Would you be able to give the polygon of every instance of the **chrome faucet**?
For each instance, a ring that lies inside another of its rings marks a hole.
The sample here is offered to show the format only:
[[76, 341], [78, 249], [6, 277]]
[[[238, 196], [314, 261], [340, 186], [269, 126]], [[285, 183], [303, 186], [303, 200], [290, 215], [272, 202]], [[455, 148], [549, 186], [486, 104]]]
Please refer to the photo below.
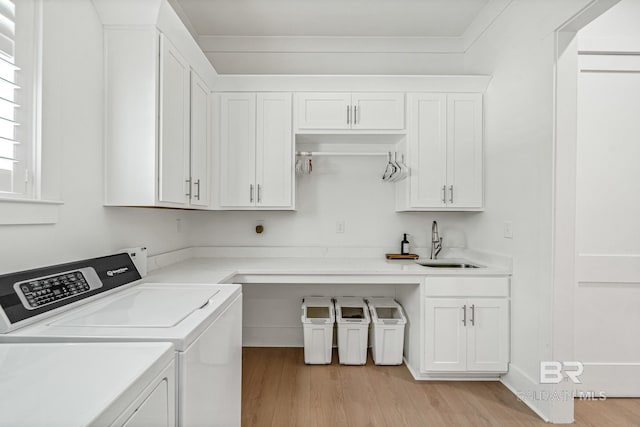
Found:
[[433, 221], [432, 225], [431, 246], [431, 254], [430, 259], [436, 259], [438, 255], [442, 249], [442, 244], [443, 238], [439, 237], [437, 221]]

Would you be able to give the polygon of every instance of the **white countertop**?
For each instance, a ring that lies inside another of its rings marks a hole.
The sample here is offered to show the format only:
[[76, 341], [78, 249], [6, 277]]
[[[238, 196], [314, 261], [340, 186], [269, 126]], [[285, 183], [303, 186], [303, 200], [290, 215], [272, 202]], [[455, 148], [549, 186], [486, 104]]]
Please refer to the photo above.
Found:
[[176, 356], [170, 343], [53, 343], [41, 344], [31, 343], [27, 344], [0, 344], [0, 425], [20, 427], [55, 426], [85, 426], [93, 423], [108, 424], [114, 421], [101, 418], [107, 411], [118, 412], [115, 407], [124, 410], [144, 389], [151, 380]]
[[203, 257], [193, 258], [152, 271], [143, 281], [150, 282], [231, 283], [236, 276], [295, 276], [295, 280], [303, 280], [307, 275], [311, 281], [314, 276], [394, 276], [398, 277], [415, 276], [423, 277], [432, 275], [481, 276], [501, 276], [511, 274], [510, 266], [502, 264], [490, 264], [494, 260], [489, 257], [472, 257], [470, 252], [461, 257], [459, 253], [455, 253], [457, 259], [462, 259], [487, 267], [483, 268], [453, 269], [424, 267], [411, 260], [388, 260], [384, 258], [322, 257], [309, 258], [301, 257]]

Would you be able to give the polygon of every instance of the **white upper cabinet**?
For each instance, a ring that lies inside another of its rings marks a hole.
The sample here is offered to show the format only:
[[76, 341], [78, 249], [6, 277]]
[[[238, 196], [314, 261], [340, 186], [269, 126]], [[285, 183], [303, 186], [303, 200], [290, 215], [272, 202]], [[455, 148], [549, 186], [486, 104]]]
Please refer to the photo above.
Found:
[[410, 128], [408, 158], [410, 173], [409, 183], [410, 187], [410, 201], [412, 207], [445, 207], [444, 185], [446, 185], [447, 157], [447, 115], [446, 104], [447, 96], [443, 94], [425, 94], [423, 95], [409, 97], [410, 106], [409, 123]]
[[181, 206], [187, 206], [189, 202], [190, 186], [189, 172], [190, 164], [190, 67], [174, 46], [164, 37], [160, 37], [161, 50], [160, 61], [160, 117], [159, 126], [160, 130], [159, 141], [159, 201]]
[[207, 85], [196, 73], [191, 72], [191, 119], [190, 146], [191, 150], [190, 157], [190, 206], [209, 207], [211, 189], [210, 186], [210, 169], [209, 165], [210, 155], [211, 92]]
[[352, 111], [353, 116], [351, 121], [352, 129], [365, 130], [401, 130], [405, 128], [405, 98], [404, 93], [353, 93], [351, 97]]
[[220, 107], [220, 207], [224, 209], [293, 209], [293, 163], [292, 108], [291, 93], [223, 93], [219, 95]]
[[260, 207], [281, 208], [290, 208], [293, 204], [292, 198], [293, 190], [293, 162], [292, 108], [291, 93], [257, 93], [256, 147], [256, 206]]
[[300, 133], [308, 133], [328, 131], [400, 131], [405, 128], [405, 104], [404, 93], [342, 93], [296, 93], [295, 98], [296, 130]]
[[448, 94], [447, 102], [447, 206], [453, 208], [478, 208], [483, 206], [483, 121], [482, 94]]
[[220, 203], [221, 207], [250, 207], [255, 205], [255, 165], [256, 95], [252, 93], [222, 93], [220, 97]]
[[107, 0], [93, 0], [104, 26], [105, 108], [104, 146], [105, 158], [105, 206], [136, 206], [204, 209], [208, 208], [211, 191], [209, 167], [212, 118], [210, 107], [212, 95], [210, 89], [215, 81], [216, 72], [171, 7], [165, 2], [135, 2], [140, 8], [132, 7], [131, 2], [115, 2]]
[[299, 93], [295, 95], [296, 101], [297, 125], [298, 129], [331, 130], [341, 129], [346, 130], [351, 128], [350, 122], [351, 108], [351, 93]]
[[398, 184], [397, 210], [478, 210], [483, 208], [483, 118], [481, 94], [454, 94], [420, 93], [408, 95], [408, 107], [407, 161], [410, 169], [410, 178]]

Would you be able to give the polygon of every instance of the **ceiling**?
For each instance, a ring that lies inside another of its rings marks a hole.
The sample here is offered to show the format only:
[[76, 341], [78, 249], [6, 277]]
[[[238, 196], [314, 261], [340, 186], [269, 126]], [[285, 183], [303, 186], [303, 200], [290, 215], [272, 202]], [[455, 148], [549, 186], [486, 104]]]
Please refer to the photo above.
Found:
[[199, 35], [246, 36], [389, 36], [442, 37], [461, 36], [489, 0], [219, 0], [177, 0]]
[[462, 60], [458, 58], [509, 4], [511, 0], [168, 0], [174, 8], [218, 72], [224, 74], [417, 74], [441, 72], [461, 66]]

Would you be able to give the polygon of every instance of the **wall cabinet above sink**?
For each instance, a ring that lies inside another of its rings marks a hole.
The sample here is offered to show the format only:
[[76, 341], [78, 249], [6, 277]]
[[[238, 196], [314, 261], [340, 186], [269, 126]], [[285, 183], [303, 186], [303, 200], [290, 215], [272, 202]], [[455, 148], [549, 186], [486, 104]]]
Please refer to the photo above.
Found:
[[410, 179], [398, 184], [397, 195], [397, 211], [467, 211], [482, 210], [483, 206], [483, 114], [482, 95], [478, 93], [457, 93], [453, 94], [431, 93], [408, 93], [408, 125], [406, 150], [411, 174]]

